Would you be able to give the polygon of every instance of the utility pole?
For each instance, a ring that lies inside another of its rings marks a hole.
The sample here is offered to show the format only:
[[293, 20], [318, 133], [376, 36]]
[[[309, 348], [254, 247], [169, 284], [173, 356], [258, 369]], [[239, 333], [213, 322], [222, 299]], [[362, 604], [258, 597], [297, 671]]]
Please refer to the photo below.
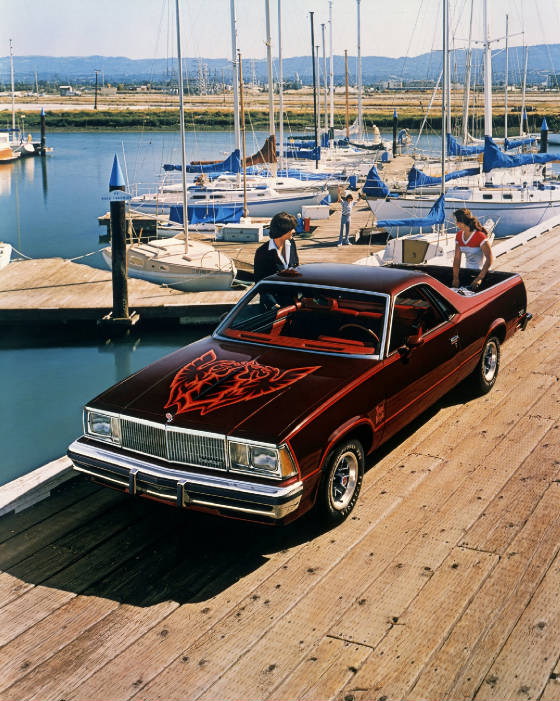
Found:
[[94, 110], [98, 110], [98, 78], [99, 70], [95, 68], [95, 95], [94, 106]]

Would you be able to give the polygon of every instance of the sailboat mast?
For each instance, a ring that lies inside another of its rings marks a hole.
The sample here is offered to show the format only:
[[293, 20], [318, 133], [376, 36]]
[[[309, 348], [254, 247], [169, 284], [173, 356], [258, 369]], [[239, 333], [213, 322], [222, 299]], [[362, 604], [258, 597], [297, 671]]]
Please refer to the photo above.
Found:
[[349, 90], [348, 67], [348, 52], [345, 48], [345, 113], [346, 135], [346, 139], [350, 140], [349, 139]]
[[270, 0], [265, 0], [266, 30], [266, 43], [267, 59], [268, 81], [269, 111], [269, 135], [275, 135], [274, 103], [273, 94], [273, 82], [272, 59], [272, 44], [270, 18]]
[[185, 253], [188, 253], [188, 221], [187, 198], [186, 171], [186, 151], [185, 138], [184, 115], [183, 71], [181, 47], [181, 36], [180, 13], [179, 0], [176, 0], [176, 19], [177, 41], [178, 71], [179, 93], [180, 129], [181, 139], [181, 154], [182, 176], [183, 204], [183, 225], [185, 240]]
[[473, 8], [474, 0], [471, 0], [470, 15], [469, 30], [467, 54], [466, 58], [465, 77], [464, 95], [463, 104], [463, 118], [462, 122], [463, 130], [463, 143], [466, 144], [468, 139], [468, 116], [470, 96], [471, 69], [472, 63], [472, 36]]
[[246, 170], [246, 150], [245, 127], [244, 99], [242, 65], [242, 57], [240, 52], [238, 53], [239, 75], [240, 101], [242, 149], [243, 179], [243, 217], [247, 218], [248, 214], [247, 201]]
[[12, 130], [15, 131], [15, 102], [14, 79], [13, 54], [13, 44], [12, 39], [9, 39], [10, 59], [11, 88], [11, 101], [12, 123]]
[[325, 31], [326, 24], [324, 23], [321, 24], [322, 34], [322, 41], [323, 63], [323, 77], [324, 99], [324, 123], [325, 131], [328, 131], [328, 110], [327, 95], [328, 91], [327, 86], [327, 71], [326, 54]]
[[520, 136], [523, 136], [524, 130], [524, 123], [526, 116], [526, 84], [528, 61], [528, 45], [525, 48], [525, 58], [523, 78], [522, 91], [521, 121], [520, 122]]
[[316, 154], [315, 163], [316, 169], [318, 169], [318, 140], [317, 117], [316, 81], [315, 47], [314, 38], [314, 14], [313, 10], [310, 14], [311, 38], [311, 46], [312, 68], [313, 90], [314, 121], [315, 156]]
[[358, 139], [362, 139], [363, 134], [362, 115], [362, 76], [361, 53], [361, 37], [360, 14], [360, 6], [361, 0], [356, 0], [357, 6], [357, 77], [358, 99], [358, 116], [357, 120], [358, 132]]
[[237, 29], [235, 5], [235, 0], [230, 0], [231, 22], [232, 63], [233, 77], [232, 76], [233, 99], [234, 126], [235, 144], [235, 149], [240, 150], [240, 132], [239, 109], [238, 80], [237, 57]]
[[334, 128], [334, 76], [333, 53], [333, 31], [332, 18], [333, 0], [329, 0], [329, 52], [330, 56], [329, 73], [330, 110], [330, 118], [329, 123], [331, 128]]
[[492, 86], [491, 63], [491, 52], [489, 34], [489, 23], [487, 7], [487, 0], [484, 0], [483, 5], [484, 42], [484, 130], [485, 136], [492, 137]]
[[278, 0], [278, 70], [279, 92], [279, 160], [280, 168], [282, 168], [284, 163], [284, 141], [283, 118], [283, 72], [282, 49], [282, 25], [281, 0]]
[[505, 47], [505, 69], [504, 92], [504, 137], [508, 138], [508, 89], [509, 67], [509, 37], [508, 35], [509, 17], [506, 13]]
[[442, 42], [443, 46], [442, 77], [442, 89], [441, 134], [442, 138], [441, 151], [441, 194], [445, 193], [446, 148], [446, 128], [445, 130], [447, 80], [448, 62], [448, 0], [442, 0], [443, 28], [443, 33]]

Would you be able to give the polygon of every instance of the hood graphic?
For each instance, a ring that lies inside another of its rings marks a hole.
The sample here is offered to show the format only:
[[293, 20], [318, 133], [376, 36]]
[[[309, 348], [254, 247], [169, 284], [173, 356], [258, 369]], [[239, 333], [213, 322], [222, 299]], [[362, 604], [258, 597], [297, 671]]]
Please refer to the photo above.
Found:
[[314, 366], [293, 368], [282, 371], [276, 367], [261, 364], [254, 360], [242, 362], [235, 360], [218, 360], [214, 349], [209, 351], [191, 361], [177, 372], [171, 384], [169, 398], [163, 409], [171, 409], [166, 415], [169, 422], [176, 415], [189, 412], [199, 411], [201, 416], [229, 405], [250, 400], [286, 388], [322, 366]]

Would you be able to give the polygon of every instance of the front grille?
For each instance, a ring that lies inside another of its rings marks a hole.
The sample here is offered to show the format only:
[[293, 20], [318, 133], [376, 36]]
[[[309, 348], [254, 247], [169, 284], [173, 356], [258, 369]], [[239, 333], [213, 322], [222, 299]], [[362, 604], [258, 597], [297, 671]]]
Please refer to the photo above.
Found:
[[128, 449], [172, 462], [224, 470], [226, 469], [225, 445], [225, 439], [218, 437], [166, 427], [137, 422], [121, 417], [121, 447]]

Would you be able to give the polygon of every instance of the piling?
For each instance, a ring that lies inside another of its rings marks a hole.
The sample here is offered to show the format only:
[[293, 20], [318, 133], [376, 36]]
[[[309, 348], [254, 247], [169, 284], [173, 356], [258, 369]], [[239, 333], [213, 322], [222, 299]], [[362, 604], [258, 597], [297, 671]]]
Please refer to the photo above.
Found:
[[398, 124], [397, 111], [398, 110], [394, 109], [393, 116], [393, 156], [394, 158], [397, 154], [397, 132]]
[[548, 127], [545, 116], [543, 120], [541, 127], [540, 148], [540, 153], [547, 153], [548, 147]]
[[[126, 221], [125, 204], [126, 196], [122, 195], [110, 194], [111, 240], [112, 266], [112, 281], [113, 305], [112, 312], [100, 321], [101, 326], [112, 330], [119, 329], [127, 330], [138, 321], [138, 314], [129, 315], [126, 252]], [[116, 153], [115, 155], [109, 185], [109, 193], [125, 192], [125, 182]]]

